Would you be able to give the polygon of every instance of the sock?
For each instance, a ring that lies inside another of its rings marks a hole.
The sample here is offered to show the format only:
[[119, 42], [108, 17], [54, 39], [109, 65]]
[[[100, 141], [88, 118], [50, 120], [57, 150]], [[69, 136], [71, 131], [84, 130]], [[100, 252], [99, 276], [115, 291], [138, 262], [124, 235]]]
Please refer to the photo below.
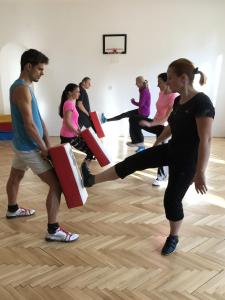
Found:
[[8, 211], [11, 212], [15, 212], [19, 209], [18, 204], [14, 204], [12, 205], [8, 205]]
[[58, 228], [59, 226], [59, 224], [57, 223], [48, 223], [48, 233], [50, 234], [54, 234]]

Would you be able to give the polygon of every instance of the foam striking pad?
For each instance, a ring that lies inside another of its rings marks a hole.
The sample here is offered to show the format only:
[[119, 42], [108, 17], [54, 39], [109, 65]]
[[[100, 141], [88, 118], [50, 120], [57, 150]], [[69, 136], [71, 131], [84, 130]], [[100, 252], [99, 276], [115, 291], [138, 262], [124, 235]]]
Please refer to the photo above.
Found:
[[68, 208], [71, 208], [84, 205], [87, 199], [88, 195], [86, 189], [83, 184], [83, 182], [77, 163], [70, 144], [68, 143], [49, 148], [50, 157], [60, 183], [63, 192], [65, 197]]
[[90, 112], [90, 117], [91, 119], [97, 134], [99, 138], [101, 138], [105, 137], [105, 135], [103, 129], [101, 125], [101, 123], [99, 119], [98, 114], [94, 111], [95, 112]]
[[108, 165], [111, 161], [110, 157], [107, 152], [103, 144], [94, 131], [91, 127], [89, 128], [82, 128], [81, 131], [81, 135], [92, 152], [94, 156], [95, 156], [99, 163], [101, 167]]

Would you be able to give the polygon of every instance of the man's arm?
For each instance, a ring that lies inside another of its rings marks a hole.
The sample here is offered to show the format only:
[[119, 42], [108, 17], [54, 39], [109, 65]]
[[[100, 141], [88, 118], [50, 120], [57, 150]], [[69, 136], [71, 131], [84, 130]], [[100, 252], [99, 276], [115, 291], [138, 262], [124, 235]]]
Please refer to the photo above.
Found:
[[85, 108], [82, 102], [83, 101], [77, 100], [77, 105], [79, 109], [89, 117], [89, 113], [88, 112]]
[[28, 87], [24, 86], [19, 86], [21, 87], [16, 88], [12, 96], [12, 100], [16, 105], [20, 111], [23, 119], [25, 129], [28, 135], [36, 142], [40, 149], [43, 157], [47, 157], [48, 151], [46, 145], [44, 141], [40, 135], [36, 126], [33, 120], [32, 109], [31, 101], [32, 99], [30, 92]]
[[50, 149], [51, 144], [50, 146], [50, 141], [47, 129], [44, 121], [40, 115], [41, 119], [42, 125], [44, 133], [44, 134], [43, 138], [48, 149], [49, 147]]

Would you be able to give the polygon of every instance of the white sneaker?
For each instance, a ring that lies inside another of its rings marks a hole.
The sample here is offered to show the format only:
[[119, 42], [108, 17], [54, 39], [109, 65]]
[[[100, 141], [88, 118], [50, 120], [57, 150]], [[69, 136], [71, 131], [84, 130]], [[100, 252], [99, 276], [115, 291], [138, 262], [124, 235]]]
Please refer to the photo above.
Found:
[[152, 182], [152, 186], [160, 186], [161, 185], [161, 181], [157, 179], [156, 179]]
[[127, 144], [126, 142], [127, 146], [132, 147], [142, 147], [145, 145], [142, 143], [137, 143], [127, 142]]
[[67, 231], [60, 227], [58, 227], [58, 228], [54, 234], [51, 234], [47, 233], [45, 238], [47, 242], [48, 241], [52, 241], [67, 242], [72, 242], [78, 239], [79, 237], [79, 235], [75, 233], [71, 233]]
[[35, 214], [35, 210], [33, 209], [28, 209], [24, 208], [20, 207], [22, 208], [18, 208], [18, 210], [14, 212], [11, 212], [7, 211], [6, 216], [6, 218], [11, 219], [11, 218], [24, 217], [31, 216]]
[[163, 182], [165, 182], [167, 180], [167, 176], [163, 178], [160, 178], [162, 179], [157, 178], [152, 182], [152, 186], [161, 186]]

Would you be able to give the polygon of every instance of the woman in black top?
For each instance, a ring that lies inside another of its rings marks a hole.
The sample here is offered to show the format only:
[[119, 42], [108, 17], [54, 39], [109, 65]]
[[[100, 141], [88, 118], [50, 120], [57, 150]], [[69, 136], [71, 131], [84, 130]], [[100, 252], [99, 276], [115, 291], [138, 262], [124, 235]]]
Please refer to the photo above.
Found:
[[80, 89], [80, 96], [78, 100], [77, 101], [77, 109], [79, 114], [79, 118], [78, 120], [80, 128], [82, 128], [82, 126], [85, 126], [87, 128], [92, 127], [92, 122], [89, 115], [90, 111], [91, 111], [90, 108], [89, 98], [86, 90], [90, 88], [91, 84], [91, 80], [89, 77], [84, 77], [79, 85]]
[[[167, 72], [168, 76], [168, 83], [172, 91], [181, 94], [175, 100], [172, 112], [168, 120], [168, 125], [157, 139], [153, 147], [150, 148], [131, 156], [107, 170], [97, 175], [91, 175], [85, 163], [82, 164], [82, 172], [85, 186], [92, 186], [93, 184], [120, 178], [124, 178], [135, 171], [169, 165], [169, 178], [164, 197], [165, 214], [170, 224], [170, 234], [167, 238], [161, 252], [162, 255], [168, 255], [175, 251], [178, 240], [178, 233], [184, 216], [183, 211], [182, 200], [190, 185], [194, 182], [196, 191], [203, 194], [207, 192], [205, 173], [209, 157], [210, 149], [212, 125], [215, 112], [211, 100], [203, 93], [197, 92], [193, 86], [193, 81], [196, 74], [200, 74], [200, 83], [202, 86], [205, 82], [205, 75], [188, 60], [183, 58], [175, 61], [170, 64]], [[171, 139], [168, 144], [158, 145], [162, 142], [171, 136]]]

